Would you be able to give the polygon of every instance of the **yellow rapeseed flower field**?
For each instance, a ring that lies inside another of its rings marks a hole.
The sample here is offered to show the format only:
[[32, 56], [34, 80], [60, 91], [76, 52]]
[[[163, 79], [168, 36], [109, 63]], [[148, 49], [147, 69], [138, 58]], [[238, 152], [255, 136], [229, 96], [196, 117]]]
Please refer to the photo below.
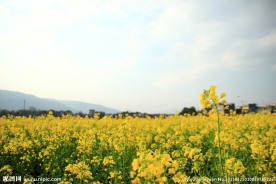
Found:
[[[250, 178], [259, 177], [276, 178], [276, 114], [262, 113], [239, 115], [232, 114], [228, 115], [220, 114], [220, 144], [217, 130], [218, 126], [216, 114], [191, 116], [187, 115], [182, 116], [176, 115], [165, 117], [145, 118], [128, 116], [124, 118], [107, 116], [100, 119], [67, 115], [60, 117], [55, 117], [50, 113], [46, 115], [37, 117], [19, 117], [9, 116], [0, 118], [0, 176], [9, 176], [18, 175], [26, 177], [36, 177], [61, 178], [61, 183], [188, 183], [187, 179], [198, 178], [216, 178], [221, 176], [221, 168], [224, 172], [224, 177], [239, 178], [245, 177]], [[211, 105], [202, 94], [201, 102], [205, 105]], [[217, 95], [212, 91], [211, 96]], [[216, 96], [214, 100], [219, 100]], [[222, 93], [221, 97], [226, 96]]]
[[[64, 183], [147, 183], [185, 183], [185, 178], [199, 177], [204, 178], [211, 178], [219, 176], [220, 167], [218, 146], [216, 117], [211, 115], [209, 117], [201, 115], [195, 116], [180, 116], [176, 115], [167, 117], [146, 118], [134, 117], [119, 118], [105, 117], [101, 119], [85, 118], [72, 116], [54, 117], [50, 114], [39, 117], [17, 117], [9, 116], [0, 118], [1, 141], [0, 152], [0, 176], [19, 175], [31, 177], [60, 177]], [[276, 142], [276, 114], [261, 114], [231, 115], [221, 115], [221, 144], [224, 164], [227, 177], [275, 177]]]

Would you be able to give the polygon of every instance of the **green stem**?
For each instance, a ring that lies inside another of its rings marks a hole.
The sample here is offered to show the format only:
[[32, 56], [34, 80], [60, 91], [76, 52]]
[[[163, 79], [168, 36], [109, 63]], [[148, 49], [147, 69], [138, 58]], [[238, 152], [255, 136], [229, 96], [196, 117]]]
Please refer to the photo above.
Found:
[[221, 147], [220, 136], [220, 123], [221, 125], [220, 121], [220, 117], [219, 112], [217, 105], [214, 101], [215, 100], [213, 100], [216, 110], [218, 119], [217, 120], [218, 128], [217, 130], [218, 134], [218, 138], [219, 152], [219, 156], [221, 168], [223, 176], [223, 179], [225, 175], [224, 173], [224, 169], [222, 161]]
[[[85, 165], [85, 157], [84, 153], [85, 155], [86, 145], [86, 137], [84, 140], [85, 146], [84, 144], [84, 149], [82, 155], [82, 160], [84, 163]], [[81, 184], [83, 183], [83, 172], [84, 168], [82, 163], [81, 174], [81, 179], [80, 177], [81, 181]]]
[[260, 158], [260, 150], [258, 153], [258, 157], [257, 168], [255, 172], [255, 176], [253, 177], [258, 177], [259, 166]]

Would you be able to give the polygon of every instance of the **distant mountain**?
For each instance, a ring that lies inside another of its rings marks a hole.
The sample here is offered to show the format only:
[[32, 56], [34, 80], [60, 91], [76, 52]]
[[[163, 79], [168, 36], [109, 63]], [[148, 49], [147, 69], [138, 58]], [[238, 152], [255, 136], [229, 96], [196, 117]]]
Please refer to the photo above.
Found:
[[19, 92], [10, 91], [4, 90], [0, 90], [0, 109], [15, 110], [19, 110], [24, 108], [24, 99], [25, 101], [25, 108], [28, 109], [31, 107], [34, 107], [39, 110], [47, 110], [51, 109], [56, 110], [66, 110], [77, 111], [61, 103], [56, 100], [39, 98], [33, 95], [23, 93]]
[[65, 105], [71, 108], [75, 109], [84, 113], [88, 113], [89, 111], [89, 109], [95, 109], [97, 111], [106, 112], [104, 113], [113, 114], [121, 112], [117, 110], [112, 108], [106, 107], [101, 105], [88, 103], [84, 102], [76, 101], [58, 101]]
[[24, 99], [25, 101], [25, 108], [28, 109], [31, 107], [35, 107], [38, 110], [65, 110], [63, 111], [69, 110], [73, 112], [74, 113], [79, 112], [88, 113], [90, 108], [91, 109], [95, 109], [97, 111], [101, 111], [110, 114], [121, 112], [118, 110], [100, 105], [87, 103], [86, 102], [72, 101], [61, 101], [53, 99], [51, 99], [39, 98], [33, 95], [23, 93], [19, 92], [4, 90], [0, 90], [0, 109], [15, 110], [19, 110], [24, 108]]

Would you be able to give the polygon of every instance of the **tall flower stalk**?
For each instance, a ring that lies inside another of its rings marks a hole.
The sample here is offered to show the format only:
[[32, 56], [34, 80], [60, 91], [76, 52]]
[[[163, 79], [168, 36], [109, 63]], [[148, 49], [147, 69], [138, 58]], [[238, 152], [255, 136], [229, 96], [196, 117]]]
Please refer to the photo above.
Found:
[[218, 97], [216, 93], [216, 89], [217, 87], [213, 85], [212, 84], [209, 90], [205, 90], [204, 88], [204, 92], [201, 94], [200, 95], [200, 102], [202, 107], [204, 108], [208, 108], [212, 106], [212, 104], [215, 109], [217, 114], [217, 130], [218, 138], [219, 156], [220, 163], [222, 175], [223, 179], [225, 175], [224, 173], [224, 170], [222, 158], [221, 148], [220, 133], [221, 123], [220, 119], [220, 115], [218, 107], [219, 104], [225, 104], [227, 103], [225, 99], [224, 98], [226, 95], [226, 93], [221, 93], [220, 98]]

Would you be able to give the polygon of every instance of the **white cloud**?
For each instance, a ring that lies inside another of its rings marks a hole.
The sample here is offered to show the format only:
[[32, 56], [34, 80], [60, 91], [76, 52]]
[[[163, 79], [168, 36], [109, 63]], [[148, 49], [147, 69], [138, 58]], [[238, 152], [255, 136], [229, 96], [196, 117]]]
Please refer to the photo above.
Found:
[[94, 33], [98, 33], [102, 32], [102, 27], [98, 25], [97, 25], [93, 24], [95, 25], [90, 25], [89, 24], [88, 29]]
[[225, 66], [232, 67], [247, 67], [252, 66], [254, 67], [263, 64], [274, 62], [275, 56], [276, 58], [276, 53], [274, 52], [274, 48], [276, 48], [276, 36], [275, 31], [260, 38], [252, 39], [237, 40], [235, 44], [234, 44], [227, 50], [222, 54], [222, 62], [227, 65]]
[[154, 81], [154, 85], [159, 88], [163, 88], [180, 87], [185, 86], [191, 84], [191, 82], [199, 80], [206, 72], [210, 67], [210, 65], [206, 64], [202, 64], [200, 65], [194, 65], [188, 69], [183, 69], [177, 72], [171, 73], [167, 73], [160, 76]]
[[[164, 60], [171, 61], [182, 60], [183, 62], [206, 63], [222, 67], [239, 67], [256, 66], [265, 63], [270, 63], [275, 54], [270, 51], [276, 48], [273, 28], [275, 27], [272, 10], [267, 13], [265, 10], [271, 10], [275, 7], [275, 3], [269, 3], [261, 4], [255, 1], [248, 6], [244, 7], [244, 2], [228, 2], [220, 3], [215, 6], [211, 6], [210, 3], [206, 3], [202, 1], [198, 2], [186, 2], [169, 4], [159, 18], [151, 24], [149, 34], [153, 42], [164, 42], [169, 49], [158, 57]], [[260, 19], [256, 23], [256, 15]], [[251, 16], [254, 11], [255, 16]]]
[[[171, 41], [175, 39], [179, 38], [180, 34], [184, 31], [184, 26], [186, 17], [183, 13], [184, 7], [185, 6], [181, 4], [177, 6], [171, 5], [166, 8], [162, 14], [160, 14], [159, 18], [155, 21], [151, 23], [149, 33], [149, 37], [154, 41]], [[186, 26], [189, 27], [189, 25]]]
[[271, 53], [275, 53], [276, 43], [276, 30], [275, 30], [270, 33], [266, 35], [258, 40], [259, 43], [258, 44], [259, 49], [264, 50], [265, 50]]
[[276, 71], [276, 64], [272, 65], [272, 69], [275, 73]]
[[132, 51], [140, 51], [144, 48], [144, 44], [143, 41], [142, 41], [138, 39], [132, 39], [127, 41], [123, 43], [122, 42], [122, 47], [125, 49]]
[[9, 9], [4, 7], [0, 7], [0, 16], [3, 17], [10, 18], [12, 16], [10, 10]]
[[138, 27], [132, 27], [129, 31], [129, 35], [132, 37], [136, 37], [141, 35], [143, 33], [142, 28]]

